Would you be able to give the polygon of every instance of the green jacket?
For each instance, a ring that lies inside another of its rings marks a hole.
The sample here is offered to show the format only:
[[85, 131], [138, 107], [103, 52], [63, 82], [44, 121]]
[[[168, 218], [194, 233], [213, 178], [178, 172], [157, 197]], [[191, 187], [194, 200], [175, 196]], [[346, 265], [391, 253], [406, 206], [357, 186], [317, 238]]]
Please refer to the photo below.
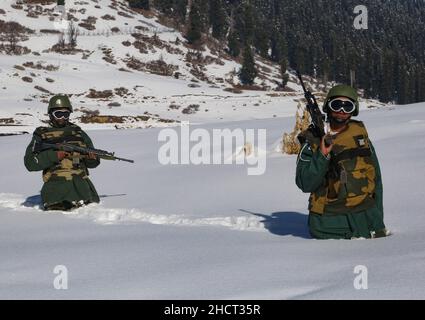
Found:
[[34, 152], [33, 147], [36, 142], [45, 141], [49, 134], [58, 136], [49, 140], [54, 139], [53, 143], [62, 142], [59, 140], [67, 138], [67, 142], [71, 143], [74, 138], [80, 145], [84, 145], [90, 148], [94, 148], [93, 144], [89, 136], [76, 125], [70, 123], [65, 127], [61, 128], [57, 128], [53, 126], [36, 128], [31, 141], [26, 150], [24, 161], [25, 167], [30, 171], [43, 171], [43, 179], [45, 182], [42, 188], [41, 193], [44, 208], [47, 209], [51, 206], [55, 206], [63, 204], [71, 204], [74, 202], [82, 201], [86, 203], [95, 202], [99, 202], [99, 197], [94, 186], [88, 177], [89, 174], [88, 169], [97, 167], [100, 163], [100, 159], [81, 159], [75, 172], [71, 170], [61, 169], [61, 174], [55, 174], [59, 171], [54, 171], [64, 163], [59, 161], [55, 150], [47, 150], [39, 152]]
[[[371, 232], [375, 232], [386, 228], [383, 221], [383, 190], [380, 167], [376, 153], [372, 143], [368, 140], [371, 151], [371, 157], [375, 171], [375, 182], [374, 205], [365, 209], [360, 209], [356, 213], [349, 209], [341, 214], [326, 212], [320, 214], [310, 211], [309, 220], [309, 227], [311, 235], [316, 238], [325, 239], [338, 238], [348, 239], [354, 237], [358, 237], [371, 238]], [[331, 171], [331, 160], [323, 155], [319, 149], [311, 146], [308, 139], [302, 146], [297, 159], [296, 176], [296, 184], [303, 192], [310, 193], [314, 193], [323, 185], [330, 169]]]

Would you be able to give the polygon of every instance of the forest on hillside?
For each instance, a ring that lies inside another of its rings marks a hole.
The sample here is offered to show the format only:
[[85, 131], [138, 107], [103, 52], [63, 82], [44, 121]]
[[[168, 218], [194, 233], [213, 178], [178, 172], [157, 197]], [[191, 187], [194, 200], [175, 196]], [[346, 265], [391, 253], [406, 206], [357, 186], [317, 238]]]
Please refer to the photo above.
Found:
[[147, 10], [154, 8], [183, 28], [189, 43], [201, 45], [205, 36], [214, 38], [224, 43], [229, 54], [243, 58], [245, 71], [241, 79], [246, 83], [250, 83], [256, 75], [254, 65], [253, 53], [281, 64], [282, 70], [298, 68], [302, 73], [317, 77], [324, 82], [333, 81], [351, 84], [364, 91], [366, 96], [388, 102], [392, 101], [401, 104], [425, 101], [425, 0], [364, 0], [361, 4], [367, 8], [367, 29], [358, 29], [353, 26], [358, 13], [353, 10], [360, 2], [352, 0], [337, 1], [315, 0], [238, 0], [129, 0], [130, 6]]

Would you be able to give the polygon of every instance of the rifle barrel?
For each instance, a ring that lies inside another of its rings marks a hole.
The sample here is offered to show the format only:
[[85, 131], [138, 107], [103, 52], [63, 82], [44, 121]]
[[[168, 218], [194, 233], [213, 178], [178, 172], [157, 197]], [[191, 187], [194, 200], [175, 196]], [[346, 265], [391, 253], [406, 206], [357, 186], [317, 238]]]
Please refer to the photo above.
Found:
[[300, 83], [302, 87], [305, 94], [306, 94], [306, 91], [305, 86], [303, 81], [302, 76], [298, 70], [296, 71], [297, 73], [297, 75], [300, 81]]
[[118, 160], [127, 162], [134, 163], [135, 161], [134, 160], [122, 158], [116, 157], [114, 157]]
[[62, 147], [66, 151], [67, 148], [70, 151], [75, 151], [83, 154], [92, 152], [98, 156], [102, 158], [103, 157], [107, 159], [109, 158], [110, 159], [124, 161], [132, 163], [134, 163], [134, 160], [116, 157], [114, 153], [98, 149], [85, 148], [68, 143], [63, 143], [55, 144], [43, 142], [40, 145], [42, 150], [43, 146], [48, 148], [52, 148], [57, 150], [61, 148]]

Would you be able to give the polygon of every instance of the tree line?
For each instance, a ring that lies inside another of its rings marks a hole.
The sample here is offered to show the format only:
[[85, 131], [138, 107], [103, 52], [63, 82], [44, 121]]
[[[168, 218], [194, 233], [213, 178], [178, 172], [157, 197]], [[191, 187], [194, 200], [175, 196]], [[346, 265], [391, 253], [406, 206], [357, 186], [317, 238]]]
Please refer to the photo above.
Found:
[[362, 4], [368, 9], [368, 29], [355, 29], [354, 24], [355, 17], [354, 8], [359, 4], [357, 0], [334, 1], [320, 0], [172, 0], [129, 0], [130, 6], [150, 10], [154, 8], [175, 21], [176, 25], [183, 26], [186, 38], [190, 44], [201, 45], [206, 36], [212, 37], [224, 44], [228, 53], [233, 56], [242, 58], [243, 66], [239, 74], [242, 83], [252, 84], [257, 74], [255, 67], [254, 53], [281, 65], [283, 87], [287, 80], [286, 68], [291, 68], [320, 79], [325, 83], [331, 81], [352, 84], [356, 87], [364, 90], [366, 96], [386, 102], [411, 103], [425, 100], [425, 0], [363, 0]]

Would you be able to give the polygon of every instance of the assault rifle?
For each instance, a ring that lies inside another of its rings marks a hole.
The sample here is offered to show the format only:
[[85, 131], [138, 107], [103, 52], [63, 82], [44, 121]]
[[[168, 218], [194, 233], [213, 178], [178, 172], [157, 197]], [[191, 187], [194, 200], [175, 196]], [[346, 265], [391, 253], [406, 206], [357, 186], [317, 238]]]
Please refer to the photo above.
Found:
[[134, 164], [134, 160], [125, 159], [125, 158], [116, 157], [113, 152], [109, 152], [104, 150], [89, 148], [81, 147], [73, 144], [67, 143], [61, 143], [55, 144], [43, 142], [39, 142], [34, 144], [33, 152], [39, 152], [51, 149], [61, 151], [72, 153], [74, 152], [79, 153], [82, 155], [88, 155], [89, 153], [93, 154], [102, 159], [109, 160], [116, 160], [129, 162]]
[[325, 115], [321, 112], [315, 97], [309, 90], [306, 90], [302, 77], [299, 71], [296, 71], [302, 87], [304, 92], [304, 96], [307, 102], [306, 108], [310, 115], [314, 132], [316, 136], [321, 138], [325, 135], [325, 143], [328, 147], [332, 142], [332, 137], [327, 134], [326, 135], [324, 121], [325, 123]]

